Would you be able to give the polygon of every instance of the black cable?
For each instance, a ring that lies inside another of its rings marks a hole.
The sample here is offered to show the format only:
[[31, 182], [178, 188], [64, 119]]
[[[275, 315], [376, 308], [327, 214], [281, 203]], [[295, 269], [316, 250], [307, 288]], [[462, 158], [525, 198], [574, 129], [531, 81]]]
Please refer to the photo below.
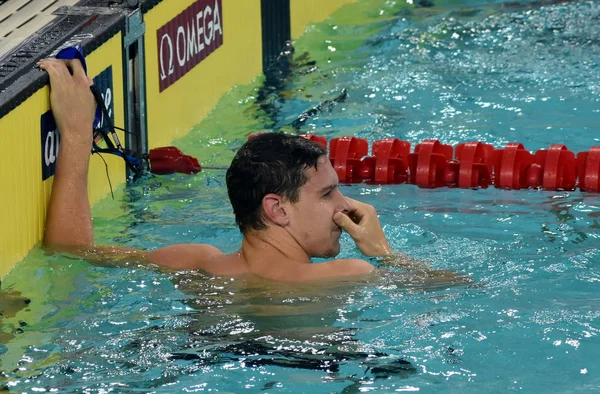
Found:
[[[128, 155], [129, 152], [123, 149], [115, 129], [126, 131], [117, 127], [113, 124], [106, 107], [102, 99], [101, 93], [95, 85], [91, 85], [90, 88], [96, 102], [101, 111], [106, 122], [106, 126], [100, 128], [94, 129], [94, 132], [98, 132], [102, 137], [109, 149], [96, 149], [96, 151], [101, 151], [109, 153], [117, 151], [125, 162], [128, 169], [134, 174], [134, 178], [140, 177], [143, 173], [143, 168], [137, 166], [133, 163]], [[103, 129], [107, 129], [112, 136], [112, 142], [111, 140]]]
[[111, 194], [113, 200], [115, 200], [112, 186], [112, 182], [111, 182], [109, 174], [108, 165], [104, 158], [102, 156], [99, 152], [93, 152], [95, 153], [101, 158], [105, 165], [105, 169], [110, 190]]

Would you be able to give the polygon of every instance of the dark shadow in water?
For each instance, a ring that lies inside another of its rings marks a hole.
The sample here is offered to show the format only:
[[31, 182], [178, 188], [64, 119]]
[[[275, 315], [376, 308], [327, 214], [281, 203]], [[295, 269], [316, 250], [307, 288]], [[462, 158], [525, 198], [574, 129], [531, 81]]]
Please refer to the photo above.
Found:
[[30, 304], [31, 300], [22, 296], [20, 292], [9, 289], [4, 290], [0, 290], [0, 355], [6, 351], [2, 345], [7, 343], [17, 335], [23, 333], [23, 328], [28, 324], [25, 322], [18, 322], [18, 327], [15, 327], [12, 323], [10, 326], [3, 321], [7, 318], [12, 318], [16, 316], [18, 312], [26, 308]]
[[348, 377], [337, 376], [341, 365], [348, 362], [359, 362], [365, 369], [366, 376], [376, 379], [386, 379], [394, 376], [402, 378], [406, 378], [416, 373], [417, 369], [408, 361], [399, 358], [389, 362], [382, 362], [378, 360], [383, 357], [390, 357], [385, 353], [377, 352], [369, 353], [357, 351], [345, 351], [338, 349], [334, 346], [329, 346], [317, 349], [317, 354], [308, 354], [256, 341], [244, 341], [215, 348], [214, 353], [219, 357], [207, 359], [205, 353], [173, 353], [170, 359], [197, 362], [208, 365], [222, 364], [234, 362], [241, 363], [248, 367], [272, 366], [276, 367], [320, 371], [330, 374], [337, 380], [355, 380]]
[[326, 100], [322, 102], [315, 106], [308, 109], [298, 116], [290, 125], [297, 131], [306, 123], [306, 121], [316, 116], [325, 111], [331, 112], [337, 104], [345, 102], [347, 95], [347, 90], [343, 88], [341, 94], [330, 100]]
[[[363, 342], [356, 338], [357, 330], [335, 326], [339, 308], [345, 304], [347, 296], [365, 286], [373, 286], [367, 281], [358, 283], [354, 281], [322, 284], [271, 284], [266, 287], [251, 282], [234, 290], [230, 285], [227, 294], [235, 294], [240, 298], [215, 296], [211, 299], [199, 295], [198, 278], [187, 277], [178, 283], [179, 289], [189, 294], [195, 294], [195, 298], [183, 302], [198, 311], [189, 315], [196, 322], [185, 328], [194, 337], [182, 351], [171, 353], [171, 360], [184, 361], [201, 365], [221, 365], [234, 363], [246, 367], [261, 367], [266, 366], [324, 372], [329, 379], [339, 381], [351, 381], [353, 386], [364, 380], [385, 379], [392, 377], [406, 378], [418, 372], [413, 364], [399, 356], [376, 351], [366, 352], [362, 350]], [[221, 315], [220, 319], [231, 321], [233, 315], [244, 322], [227, 326], [220, 323], [207, 323], [207, 311], [213, 311], [216, 304], [224, 305], [225, 298], [232, 315]], [[344, 375], [341, 367], [345, 364], [359, 365], [365, 373], [358, 377]], [[360, 317], [364, 310], [346, 312], [345, 317], [351, 320], [362, 321]], [[245, 333], [232, 335], [231, 330], [242, 326], [250, 329]], [[274, 386], [278, 382], [269, 382], [264, 389]], [[228, 286], [215, 283], [217, 289]], [[283, 300], [293, 300], [290, 305]], [[202, 328], [195, 326], [200, 323]]]
[[[288, 88], [289, 82], [297, 75], [309, 74], [319, 71], [316, 61], [310, 59], [310, 55], [306, 52], [298, 56], [294, 56], [295, 50], [289, 41], [276, 60], [264, 74], [265, 78], [263, 85], [258, 90], [255, 104], [257, 113], [254, 117], [259, 118], [261, 113], [267, 116], [264, 126], [267, 129], [273, 129], [280, 121], [282, 109], [285, 102], [292, 97], [293, 93]], [[345, 88], [339, 95], [331, 99], [325, 100], [303, 112], [289, 125], [299, 133], [302, 126], [310, 119], [325, 111], [331, 112], [337, 104], [344, 102], [347, 97], [347, 92]]]
[[292, 75], [293, 65], [293, 59], [294, 49], [291, 42], [288, 41], [285, 48], [267, 70], [264, 71], [265, 79], [263, 84], [258, 90], [256, 100], [257, 110], [264, 112], [271, 123], [265, 124], [265, 128], [273, 128], [277, 122], [277, 119], [282, 105], [285, 100], [287, 80]]

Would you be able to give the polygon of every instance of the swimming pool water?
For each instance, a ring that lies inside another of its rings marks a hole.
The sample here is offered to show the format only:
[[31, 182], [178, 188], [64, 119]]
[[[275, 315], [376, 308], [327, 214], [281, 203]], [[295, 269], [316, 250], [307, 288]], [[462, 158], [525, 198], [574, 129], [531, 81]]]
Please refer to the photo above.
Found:
[[[198, 272], [164, 272], [121, 261], [117, 267], [93, 266], [81, 260], [35, 251], [3, 281], [3, 302], [13, 300], [0, 323], [0, 383], [12, 392], [194, 392], [345, 393], [410, 391], [429, 392], [596, 392], [600, 387], [599, 367], [600, 205], [597, 193], [440, 189], [426, 190], [408, 185], [352, 185], [341, 188], [346, 195], [376, 205], [392, 248], [431, 263], [434, 267], [468, 273], [476, 283], [462, 286], [422, 286], [401, 271], [354, 283], [279, 284], [208, 276]], [[409, 8], [390, 2], [368, 2], [369, 15], [342, 14], [314, 27], [296, 46], [297, 62], [279, 88], [264, 91], [261, 82], [232, 90], [208, 118], [177, 144], [207, 164], [225, 166], [249, 133], [268, 128], [297, 132], [312, 131], [325, 136], [355, 135], [372, 140], [395, 136], [415, 144], [429, 137], [450, 144], [476, 139], [498, 146], [517, 140], [533, 151], [559, 142], [577, 152], [598, 144], [600, 2], [592, 1], [541, 6], [534, 4], [511, 7], [496, 4], [438, 2], [434, 7]], [[116, 192], [116, 201], [106, 200], [93, 209], [98, 241], [148, 249], [177, 242], [207, 242], [229, 252], [236, 250], [241, 240], [227, 201], [223, 172], [214, 170], [190, 176], [153, 177]], [[338, 94], [347, 88], [349, 98], [308, 120], [298, 131], [290, 126], [299, 113]], [[360, 256], [349, 237], [343, 236], [341, 257]]]

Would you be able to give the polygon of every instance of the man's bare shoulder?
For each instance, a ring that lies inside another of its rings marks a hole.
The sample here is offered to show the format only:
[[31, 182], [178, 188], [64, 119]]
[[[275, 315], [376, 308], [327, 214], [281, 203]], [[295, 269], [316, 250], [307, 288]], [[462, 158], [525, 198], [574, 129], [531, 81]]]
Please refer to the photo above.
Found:
[[175, 244], [155, 250], [146, 254], [146, 259], [159, 266], [176, 269], [207, 269], [213, 259], [224, 256], [223, 252], [214, 246], [206, 244]]

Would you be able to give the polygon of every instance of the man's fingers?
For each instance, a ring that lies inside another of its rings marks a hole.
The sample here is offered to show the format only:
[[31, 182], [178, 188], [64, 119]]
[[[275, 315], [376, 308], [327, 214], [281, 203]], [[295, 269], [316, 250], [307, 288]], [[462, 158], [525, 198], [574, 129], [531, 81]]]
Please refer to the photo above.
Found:
[[333, 219], [336, 224], [337, 225], [351, 235], [355, 234], [358, 227], [352, 220], [349, 216], [341, 212], [338, 212], [334, 214]]
[[37, 64], [42, 68], [48, 68], [52, 67], [58, 72], [64, 73], [69, 71], [68, 70], [64, 60], [47, 58], [45, 59], [41, 59]]
[[49, 74], [51, 85], [55, 85], [61, 84], [65, 81], [67, 77], [70, 77], [70, 74], [66, 65], [64, 61], [56, 59], [44, 59], [38, 62], [38, 66]]
[[366, 214], [371, 213], [375, 210], [374, 209], [371, 205], [346, 197], [346, 199], [351, 207], [352, 207], [351, 212], [355, 212], [357, 216], [363, 216]]
[[91, 86], [93, 82], [86, 74], [79, 59], [71, 59], [67, 60], [55, 59], [42, 59], [37, 64], [40, 68], [48, 73], [51, 79], [51, 84], [55, 81], [60, 83], [59, 79], [63, 81], [72, 74], [73, 79], [78, 81], [85, 82], [87, 86]]
[[355, 222], [353, 223], [361, 224], [364, 222], [362, 221], [372, 217], [377, 217], [377, 212], [373, 206], [350, 198], [346, 198], [351, 208], [350, 210], [346, 212], [349, 217]]
[[52, 62], [48, 61], [48, 59], [43, 59], [38, 62], [37, 61], [37, 66], [41, 69], [49, 73], [50, 74], [54, 74], [55, 76], [58, 72], [58, 71]]
[[72, 70], [74, 78], [81, 81], [88, 81], [88, 78], [79, 59], [71, 59], [69, 60], [65, 60], [65, 64]]

